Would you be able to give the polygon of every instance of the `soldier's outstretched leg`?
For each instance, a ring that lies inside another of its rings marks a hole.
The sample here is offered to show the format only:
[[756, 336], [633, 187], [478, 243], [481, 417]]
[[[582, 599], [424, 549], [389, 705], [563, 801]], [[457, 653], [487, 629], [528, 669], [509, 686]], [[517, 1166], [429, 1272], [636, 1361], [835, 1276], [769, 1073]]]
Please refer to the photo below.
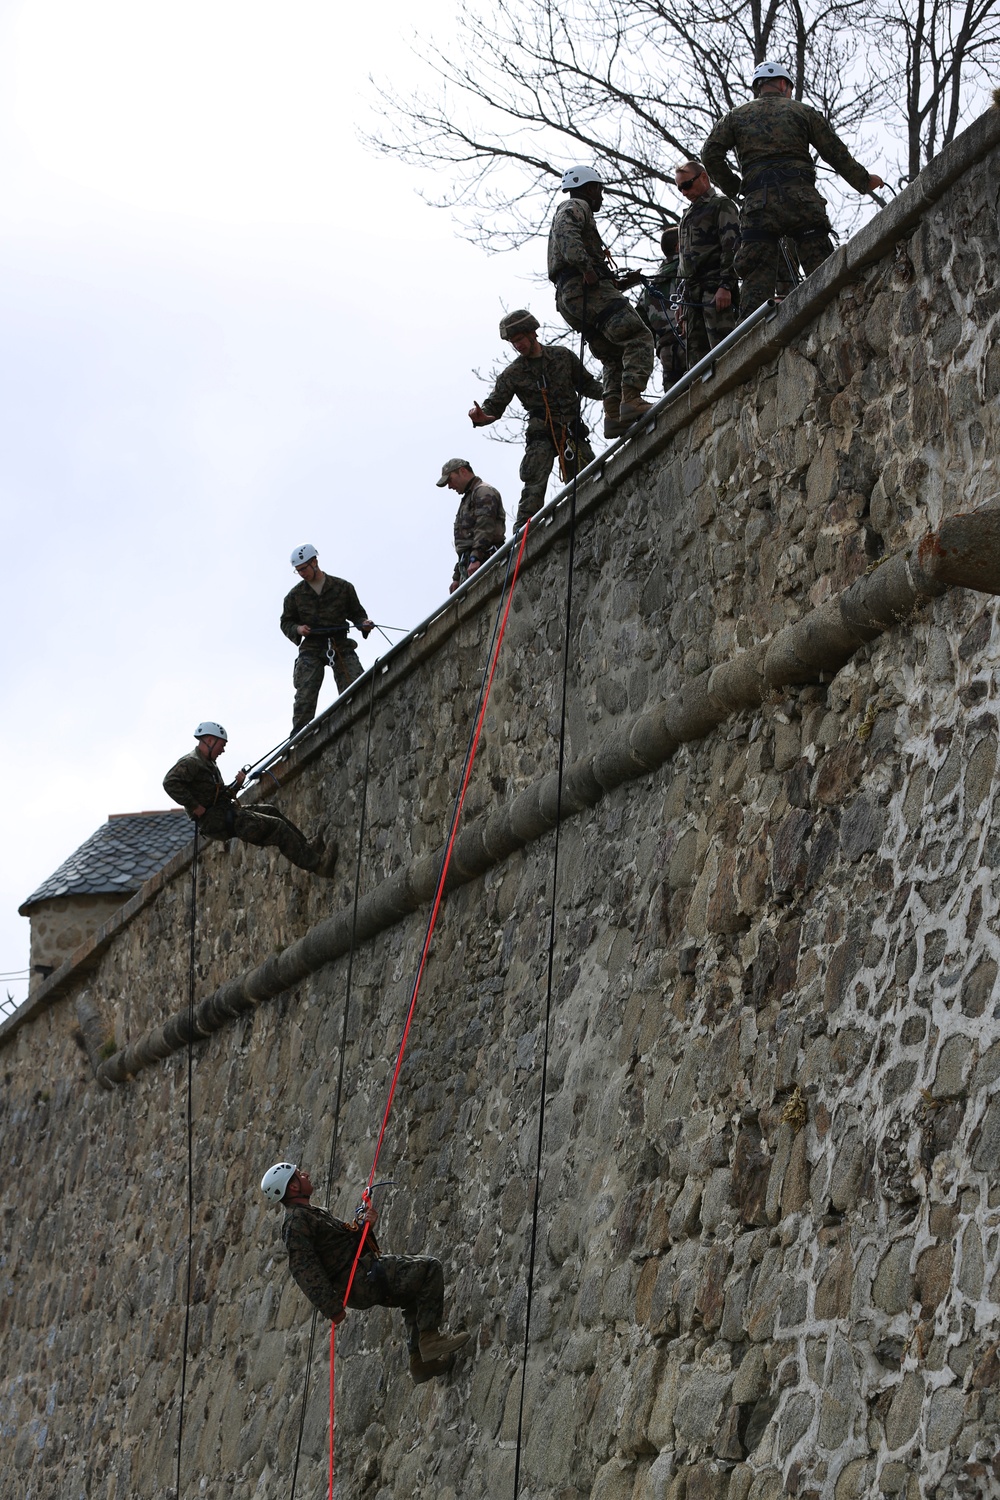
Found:
[[324, 654], [318, 651], [299, 649], [293, 669], [293, 683], [295, 690], [292, 730], [293, 734], [313, 719], [320, 690], [322, 686], [326, 663]]
[[336, 854], [336, 845], [328, 851], [319, 840], [312, 842], [292, 823], [275, 809], [267, 810], [263, 806], [255, 808], [236, 808], [232, 825], [232, 836], [259, 847], [275, 847], [291, 863], [307, 871], [328, 876], [332, 875]]

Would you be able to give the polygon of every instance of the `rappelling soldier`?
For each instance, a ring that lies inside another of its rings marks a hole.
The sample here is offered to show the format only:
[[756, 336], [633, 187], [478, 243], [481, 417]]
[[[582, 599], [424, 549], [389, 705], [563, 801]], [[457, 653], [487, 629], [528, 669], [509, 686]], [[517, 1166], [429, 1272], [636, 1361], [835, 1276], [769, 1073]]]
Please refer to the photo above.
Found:
[[525, 308], [508, 313], [500, 322], [500, 337], [511, 344], [519, 356], [500, 373], [489, 395], [470, 409], [469, 416], [475, 427], [486, 426], [501, 418], [515, 395], [528, 414], [524, 455], [519, 472], [523, 487], [515, 523], [515, 530], [541, 508], [553, 463], [558, 461], [560, 477], [566, 483], [595, 457], [587, 441], [588, 429], [581, 420], [581, 397], [602, 399], [603, 387], [571, 350], [559, 345], [543, 345], [538, 338], [539, 321]]
[[245, 772], [241, 769], [231, 783], [225, 784], [216, 762], [226, 749], [228, 737], [222, 725], [214, 721], [202, 721], [195, 730], [196, 748], [178, 760], [163, 779], [163, 786], [168, 795], [185, 809], [196, 824], [199, 835], [209, 840], [222, 841], [234, 838], [256, 846], [276, 848], [291, 863], [314, 874], [329, 878], [334, 874], [337, 855], [337, 841], [321, 837], [312, 842], [274, 806], [259, 804], [250, 809], [239, 805], [236, 795], [245, 782]]
[[443, 464], [436, 486], [440, 488], [447, 487], [461, 496], [454, 523], [454, 542], [457, 558], [449, 590], [452, 594], [488, 560], [505, 539], [506, 518], [500, 493], [475, 474], [469, 461], [461, 458], [451, 458]]
[[556, 307], [569, 326], [582, 334], [595, 357], [603, 365], [604, 436], [621, 436], [652, 407], [642, 397], [653, 368], [654, 352], [651, 334], [630, 302], [620, 292], [642, 280], [638, 272], [615, 277], [610, 267], [607, 250], [596, 227], [595, 214], [603, 202], [603, 181], [592, 168], [578, 166], [565, 172], [561, 190], [570, 196], [557, 208], [550, 230], [548, 245], [548, 274], [556, 289]]
[[[815, 187], [816, 170], [810, 147], [859, 193], [869, 193], [885, 185], [880, 177], [860, 165], [821, 114], [793, 97], [793, 76], [780, 64], [766, 60], [757, 67], [751, 81], [755, 99], [731, 111], [713, 127], [701, 154], [710, 179], [732, 198], [742, 195], [739, 244], [734, 267], [742, 281], [741, 308], [745, 317], [775, 295], [781, 236], [788, 236], [795, 244], [805, 275], [816, 269], [833, 251], [832, 229], [826, 211], [826, 203]], [[736, 175], [726, 159], [734, 152], [743, 178]]]
[[314, 1190], [308, 1173], [290, 1162], [280, 1162], [268, 1169], [260, 1185], [269, 1201], [282, 1204], [286, 1211], [281, 1230], [291, 1275], [311, 1303], [337, 1326], [345, 1319], [345, 1295], [365, 1222], [369, 1226], [346, 1304], [346, 1308], [364, 1310], [376, 1306], [401, 1308], [407, 1330], [410, 1372], [416, 1384], [449, 1373], [456, 1351], [470, 1340], [467, 1331], [451, 1335], [439, 1331], [444, 1313], [444, 1279], [441, 1261], [431, 1257], [382, 1255], [373, 1231], [378, 1215], [370, 1200], [350, 1224], [309, 1203]]
[[679, 273], [683, 295], [683, 324], [686, 335], [687, 364], [690, 369], [737, 325], [738, 283], [734, 267], [734, 257], [739, 237], [739, 211], [731, 199], [715, 192], [701, 162], [690, 161], [675, 170], [676, 186], [687, 198], [688, 205], [678, 224]]
[[662, 258], [655, 273], [645, 281], [636, 303], [638, 313], [653, 333], [656, 355], [662, 366], [664, 390], [669, 389], [684, 373], [687, 366], [685, 345], [678, 312], [672, 301], [677, 290], [679, 278], [678, 228], [672, 224], [663, 231], [660, 241]]
[[363, 673], [354, 642], [348, 635], [349, 622], [355, 624], [365, 639], [375, 627], [361, 605], [353, 585], [341, 578], [325, 574], [319, 567], [317, 549], [308, 543], [294, 549], [290, 562], [302, 581], [285, 596], [280, 623], [281, 631], [299, 647], [293, 674], [294, 696], [292, 736], [313, 719], [327, 664], [332, 667], [337, 688], [340, 693]]

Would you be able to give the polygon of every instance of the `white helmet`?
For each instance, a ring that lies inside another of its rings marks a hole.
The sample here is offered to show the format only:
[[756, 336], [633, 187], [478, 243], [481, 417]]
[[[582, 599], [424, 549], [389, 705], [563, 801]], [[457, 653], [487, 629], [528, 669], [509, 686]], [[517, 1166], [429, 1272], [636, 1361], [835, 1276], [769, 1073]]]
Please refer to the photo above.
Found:
[[561, 189], [564, 193], [588, 183], [595, 183], [603, 187], [605, 183], [593, 168], [582, 166], [569, 168], [564, 174], [561, 184]]
[[212, 721], [202, 721], [196, 728], [194, 732], [194, 737], [199, 738], [206, 736], [212, 736], [228, 742], [228, 735], [224, 727], [219, 723]]
[[782, 64], [766, 60], [757, 66], [752, 77], [751, 86], [755, 92], [760, 83], [776, 79], [785, 79], [794, 86], [794, 78]]
[[317, 550], [312, 544], [304, 544], [292, 550], [291, 559], [291, 565], [295, 568], [300, 567], [312, 560], [316, 559], [318, 555]]
[[270, 1167], [261, 1180], [261, 1190], [268, 1199], [275, 1203], [280, 1203], [284, 1196], [289, 1182], [297, 1170], [296, 1165], [288, 1162], [280, 1162]]

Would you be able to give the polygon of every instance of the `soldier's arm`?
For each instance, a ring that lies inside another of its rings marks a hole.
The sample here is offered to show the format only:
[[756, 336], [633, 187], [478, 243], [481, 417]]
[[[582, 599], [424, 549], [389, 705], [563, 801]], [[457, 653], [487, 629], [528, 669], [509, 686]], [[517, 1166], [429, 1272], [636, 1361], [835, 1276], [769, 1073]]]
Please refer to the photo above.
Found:
[[735, 141], [728, 115], [718, 122], [710, 133], [704, 144], [702, 152], [702, 160], [711, 181], [731, 198], [737, 196], [742, 190], [742, 181], [729, 165], [727, 158], [729, 152], [734, 150]]
[[503, 370], [499, 375], [493, 388], [481, 404], [481, 410], [492, 420], [496, 420], [503, 416], [515, 393], [513, 383], [508, 370]]
[[858, 192], [868, 192], [870, 172], [853, 157], [845, 144], [819, 112], [807, 106], [810, 142], [825, 161]]
[[342, 1312], [343, 1302], [326, 1272], [316, 1252], [307, 1227], [301, 1222], [294, 1221], [286, 1227], [283, 1235], [288, 1253], [289, 1268], [293, 1278], [308, 1299], [324, 1316], [339, 1321], [338, 1314]]
[[300, 619], [293, 591], [285, 598], [280, 622], [280, 629], [293, 643], [298, 644], [301, 636], [299, 629]]
[[197, 810], [204, 811], [200, 798], [182, 767], [182, 763], [178, 762], [167, 774], [163, 781], [163, 787], [169, 797], [191, 814]]
[[355, 589], [352, 585], [348, 585], [345, 601], [345, 612], [348, 619], [359, 629], [370, 623], [367, 613], [361, 605]]
[[493, 547], [497, 546], [497, 530], [505, 530], [505, 519], [500, 495], [496, 489], [488, 485], [484, 485], [479, 488], [474, 501], [472, 524], [472, 542], [470, 550], [478, 561], [482, 562]]

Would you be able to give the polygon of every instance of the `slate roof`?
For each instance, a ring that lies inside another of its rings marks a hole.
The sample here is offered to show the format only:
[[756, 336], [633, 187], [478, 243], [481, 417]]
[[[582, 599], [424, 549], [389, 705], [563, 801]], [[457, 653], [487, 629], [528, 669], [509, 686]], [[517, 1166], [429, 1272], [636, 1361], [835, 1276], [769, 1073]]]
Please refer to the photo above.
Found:
[[124, 898], [136, 892], [145, 881], [191, 840], [193, 826], [183, 809], [113, 815], [19, 906], [19, 914], [28, 915], [34, 904], [57, 897], [90, 894], [121, 894]]

